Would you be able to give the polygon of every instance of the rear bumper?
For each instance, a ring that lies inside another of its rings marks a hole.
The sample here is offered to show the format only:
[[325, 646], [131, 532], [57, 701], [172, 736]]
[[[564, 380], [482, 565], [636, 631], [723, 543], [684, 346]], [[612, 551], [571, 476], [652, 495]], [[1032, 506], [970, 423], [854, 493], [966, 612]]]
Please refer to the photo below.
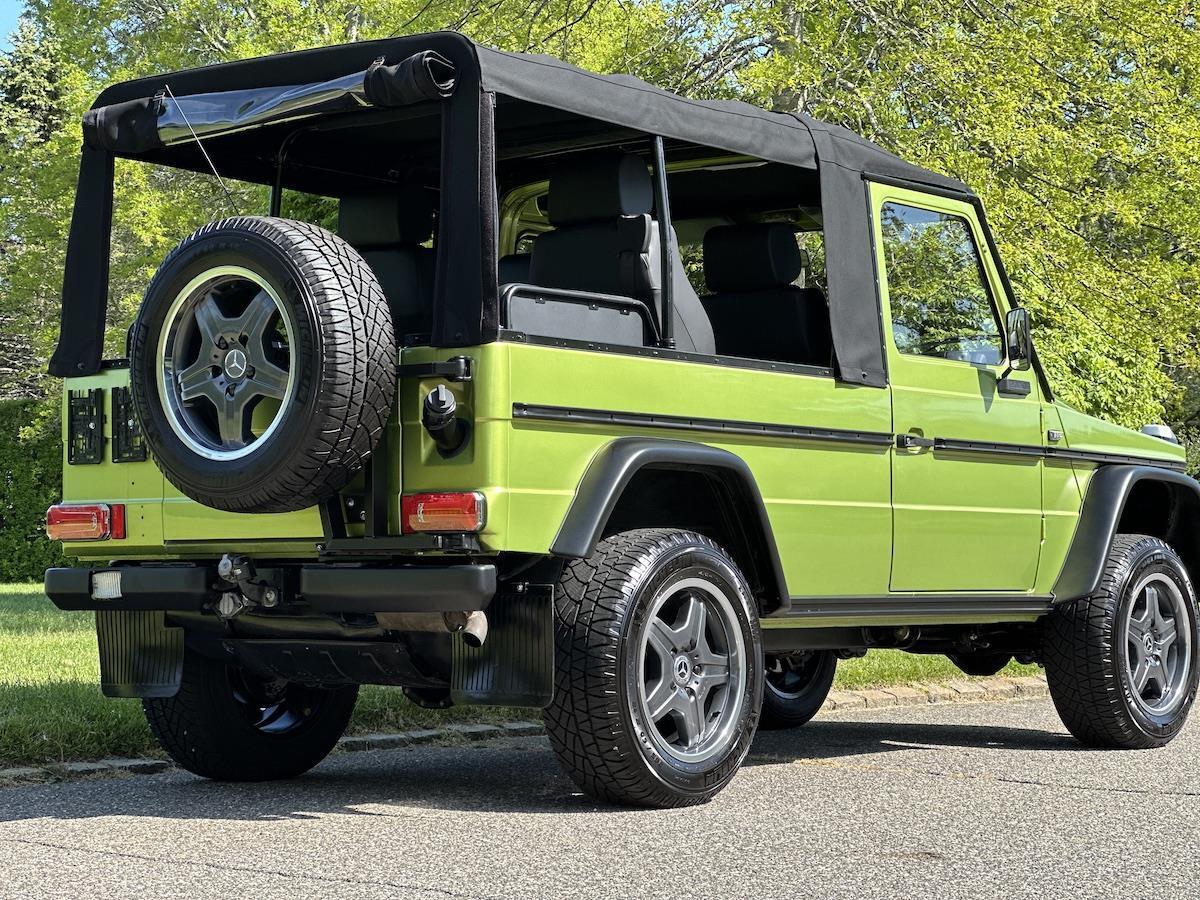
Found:
[[[282, 597], [305, 602], [319, 611], [334, 613], [420, 612], [472, 611], [485, 609], [497, 591], [496, 567], [487, 563], [443, 566], [359, 567], [317, 565], [259, 570], [259, 578], [280, 588]], [[220, 583], [214, 566], [169, 566], [162, 565], [83, 568], [53, 568], [45, 572], [45, 594], [60, 610], [128, 610], [197, 611], [218, 600], [225, 587]], [[96, 574], [120, 572], [120, 597], [100, 600], [93, 595]]]

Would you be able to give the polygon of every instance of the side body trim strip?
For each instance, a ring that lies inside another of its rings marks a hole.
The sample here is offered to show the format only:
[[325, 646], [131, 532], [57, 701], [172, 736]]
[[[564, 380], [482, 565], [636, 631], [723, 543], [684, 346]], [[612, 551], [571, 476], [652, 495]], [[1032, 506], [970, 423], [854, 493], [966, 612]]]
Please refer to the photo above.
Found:
[[874, 446], [882, 448], [891, 446], [893, 438], [890, 433], [856, 431], [727, 420], [633, 413], [626, 412], [514, 403], [513, 418], [600, 425], [642, 427], [816, 441]]
[[[898, 437], [902, 441], [906, 436], [887, 433], [716, 419], [522, 403], [513, 403], [513, 418], [597, 425], [641, 427], [851, 444], [889, 448]], [[1081, 462], [1138, 464], [1183, 471], [1186, 465], [1181, 461], [1032, 445], [965, 440], [939, 437], [932, 440], [933, 452], [1017, 456]]]
[[992, 455], [1012, 455], [1081, 462], [1139, 464], [1183, 471], [1186, 463], [1179, 461], [1114, 453], [1086, 451], [1063, 448], [992, 442], [973, 441], [947, 438], [934, 438], [934, 450], [945, 452], [980, 453]]

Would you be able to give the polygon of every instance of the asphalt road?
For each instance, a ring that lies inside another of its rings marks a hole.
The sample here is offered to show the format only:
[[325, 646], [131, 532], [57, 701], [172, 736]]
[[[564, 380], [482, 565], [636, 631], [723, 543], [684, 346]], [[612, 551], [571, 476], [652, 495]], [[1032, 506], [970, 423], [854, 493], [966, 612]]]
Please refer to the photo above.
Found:
[[544, 738], [521, 738], [464, 746], [335, 755], [303, 780], [268, 785], [218, 786], [179, 773], [0, 789], [0, 897], [436, 897], [841, 897], [1197, 897], [1200, 890], [1200, 727], [1192, 727], [1165, 751], [1101, 752], [1083, 750], [1064, 734], [1048, 701], [831, 712], [797, 732], [760, 735], [748, 764], [729, 789], [705, 807], [666, 812], [622, 810], [598, 806], [579, 795], [558, 771]]

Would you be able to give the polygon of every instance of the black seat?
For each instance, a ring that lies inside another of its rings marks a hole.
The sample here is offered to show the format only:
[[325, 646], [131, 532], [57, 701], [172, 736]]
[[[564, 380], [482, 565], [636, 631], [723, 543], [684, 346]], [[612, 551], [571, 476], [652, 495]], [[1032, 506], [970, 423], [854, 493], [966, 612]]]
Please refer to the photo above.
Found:
[[[658, 225], [651, 216], [653, 193], [651, 178], [643, 161], [632, 154], [593, 154], [552, 175], [548, 200], [548, 217], [555, 230], [539, 236], [534, 246], [529, 276], [531, 283], [539, 286], [631, 297], [649, 305], [661, 320], [660, 261]], [[677, 349], [709, 354], [715, 352], [711, 326], [676, 254], [673, 264], [674, 333]]]
[[828, 307], [824, 294], [818, 288], [800, 288], [793, 284], [804, 268], [804, 258], [791, 226], [783, 223], [750, 224], [710, 228], [704, 239], [704, 268], [706, 284], [713, 293], [703, 300], [715, 333], [718, 354], [826, 367], [832, 365], [833, 350]]
[[432, 237], [436, 201], [432, 192], [418, 186], [408, 186], [393, 194], [343, 197], [339, 210], [339, 235], [359, 251], [378, 279], [391, 308], [395, 333], [398, 341], [411, 334], [430, 332], [436, 252], [420, 245]]
[[503, 256], [498, 260], [498, 281], [499, 285], [512, 284], [529, 284], [531, 279], [531, 270], [532, 256], [528, 253], [516, 253]]

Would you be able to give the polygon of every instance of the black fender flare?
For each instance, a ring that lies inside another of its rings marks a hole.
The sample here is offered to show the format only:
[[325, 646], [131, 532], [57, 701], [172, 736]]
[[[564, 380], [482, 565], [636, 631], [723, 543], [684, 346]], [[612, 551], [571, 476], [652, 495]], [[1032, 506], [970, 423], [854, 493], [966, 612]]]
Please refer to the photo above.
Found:
[[1131, 493], [1138, 483], [1151, 481], [1163, 484], [1169, 489], [1172, 501], [1170, 509], [1163, 511], [1170, 519], [1165, 523], [1164, 534], [1192, 569], [1193, 578], [1200, 575], [1194, 567], [1197, 557], [1196, 539], [1200, 529], [1200, 523], [1194, 515], [1183, 515], [1200, 509], [1200, 482], [1180, 472], [1158, 467], [1139, 465], [1111, 465], [1098, 468], [1090, 480], [1071, 545], [1053, 590], [1055, 602], [1065, 602], [1090, 595], [1098, 588], [1107, 556]]
[[678, 440], [626, 437], [613, 440], [595, 453], [582, 478], [573, 501], [551, 547], [554, 556], [566, 558], [584, 558], [592, 552], [600, 540], [605, 527], [623, 492], [637, 472], [646, 468], [698, 471], [718, 479], [740, 505], [740, 514], [749, 518], [748, 527], [757, 526], [761, 550], [768, 561], [769, 571], [759, 573], [765, 588], [777, 594], [777, 608], [788, 608], [789, 598], [782, 563], [764, 502], [752, 472], [744, 460], [731, 452], [703, 444]]

